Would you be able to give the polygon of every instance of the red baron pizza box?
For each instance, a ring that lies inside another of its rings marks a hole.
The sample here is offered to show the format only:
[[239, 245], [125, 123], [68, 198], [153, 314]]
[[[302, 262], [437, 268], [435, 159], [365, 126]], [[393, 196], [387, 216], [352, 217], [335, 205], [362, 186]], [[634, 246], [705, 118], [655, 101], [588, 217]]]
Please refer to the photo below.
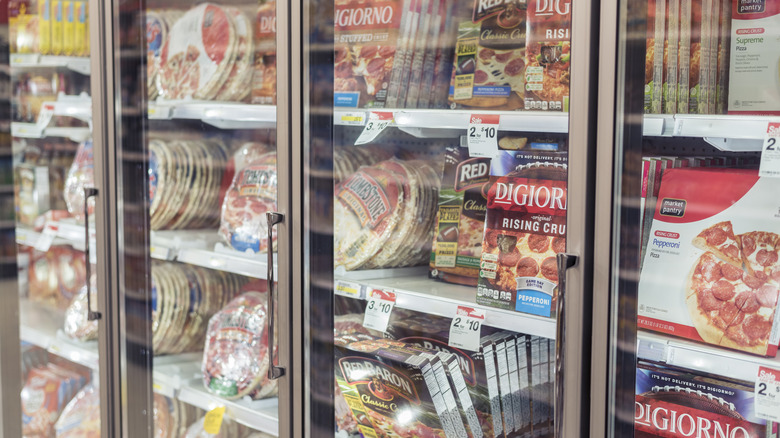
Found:
[[362, 107], [373, 108], [386, 106], [391, 74], [394, 68], [395, 59], [399, 54], [397, 48], [400, 28], [407, 11], [406, 6], [409, 0], [373, 0], [369, 1], [349, 0], [338, 0], [335, 4], [335, 52], [334, 105], [338, 107]]
[[383, 339], [374, 339], [335, 347], [336, 357], [336, 375], [348, 404], [359, 423], [358, 428], [364, 436], [384, 436], [390, 434], [425, 436], [448, 438], [455, 436], [451, 423], [445, 426], [446, 408], [429, 360], [421, 358], [418, 351], [406, 348], [404, 343]]
[[501, 151], [491, 160], [491, 180], [483, 189], [488, 201], [476, 300], [478, 304], [550, 317], [554, 306], [558, 278], [556, 254], [565, 251], [567, 195], [567, 154], [563, 152], [529, 151]]
[[665, 0], [648, 0], [647, 5], [647, 25], [646, 48], [645, 82], [644, 95], [644, 109], [645, 113], [657, 114], [662, 112], [663, 72], [664, 26]]
[[780, 274], [778, 251], [780, 247], [780, 180], [769, 178], [758, 178], [756, 170], [711, 169], [670, 169], [664, 173], [639, 283], [638, 327], [770, 357], [776, 354], [780, 331], [776, 312]]
[[726, 381], [680, 369], [671, 369], [640, 362], [636, 370], [635, 427], [635, 438], [662, 437], [721, 437], [762, 438], [770, 436], [772, 424], [755, 416], [755, 406], [754, 387]]
[[780, 85], [778, 81], [778, 61], [780, 49], [776, 41], [780, 35], [780, 3], [773, 1], [732, 0], [729, 83], [728, 110], [729, 114], [780, 114]]
[[528, 10], [525, 79], [526, 83], [524, 105], [525, 110], [559, 111], [568, 112], [571, 58], [571, 0], [528, 0]]

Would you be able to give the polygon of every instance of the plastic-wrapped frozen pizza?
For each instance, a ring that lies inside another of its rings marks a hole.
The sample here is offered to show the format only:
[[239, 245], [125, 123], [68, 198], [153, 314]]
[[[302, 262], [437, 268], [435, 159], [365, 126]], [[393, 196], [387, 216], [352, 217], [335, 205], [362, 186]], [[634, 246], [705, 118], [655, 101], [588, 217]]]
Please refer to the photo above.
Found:
[[[277, 177], [276, 168], [276, 153], [269, 153], [261, 156], [236, 173], [223, 201], [221, 219], [219, 232], [223, 239], [233, 248], [239, 251], [263, 252], [267, 250], [267, 222], [266, 213], [276, 210]], [[273, 240], [275, 244], [276, 235], [274, 230]]]
[[[75, 159], [72, 164], [65, 181], [64, 196], [68, 211], [72, 215], [80, 222], [84, 222], [84, 188], [94, 186], [94, 176], [93, 145], [91, 139], [81, 143], [78, 148]], [[90, 199], [88, 206], [90, 216], [93, 212], [94, 208], [94, 199]]]
[[257, 399], [267, 397], [276, 394], [276, 383], [267, 379], [269, 361], [267, 331], [267, 294], [258, 292], [246, 292], [236, 298], [209, 320], [203, 358], [202, 369], [204, 384], [209, 391], [226, 399], [236, 399], [248, 396]]
[[73, 398], [68, 404], [63, 411], [55, 425], [56, 438], [100, 438], [100, 398], [98, 389], [92, 385], [88, 385]]
[[[98, 321], [88, 321], [88, 311], [87, 288], [85, 284], [73, 299], [65, 312], [63, 331], [70, 337], [82, 341], [87, 341], [97, 339], [98, 335]], [[91, 282], [91, 298], [92, 302], [96, 302], [96, 278], [93, 274]]]

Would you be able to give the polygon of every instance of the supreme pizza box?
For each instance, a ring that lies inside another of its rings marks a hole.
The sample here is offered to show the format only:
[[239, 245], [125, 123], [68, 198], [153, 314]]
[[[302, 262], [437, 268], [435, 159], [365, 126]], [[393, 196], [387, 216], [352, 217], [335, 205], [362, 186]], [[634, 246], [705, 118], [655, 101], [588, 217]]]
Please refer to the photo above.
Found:
[[[431, 108], [434, 104], [436, 91], [434, 85], [436, 80], [437, 70], [441, 68], [443, 52], [443, 48], [449, 46], [451, 42], [448, 43], [448, 31], [451, 26], [452, 19], [449, 15], [454, 13], [453, 9], [455, 4], [455, 0], [440, 0], [431, 24], [431, 29], [426, 49], [419, 94], [418, 108]], [[451, 54], [451, 49], [446, 51]], [[443, 90], [446, 95], [446, 88]], [[451, 61], [447, 65], [451, 65]]]
[[550, 317], [554, 306], [558, 278], [556, 254], [565, 251], [566, 215], [567, 154], [563, 152], [531, 151], [501, 151], [492, 159], [490, 181], [483, 189], [488, 201], [482, 247], [480, 276], [478, 282], [476, 299], [478, 304]]
[[434, 69], [434, 74], [432, 86], [430, 90], [430, 101], [427, 107], [432, 108], [443, 109], [449, 107], [449, 91], [455, 55], [455, 46], [457, 42], [458, 27], [463, 18], [463, 14], [470, 15], [470, 11], [465, 8], [460, 8], [460, 3], [456, 0], [446, 0], [446, 13], [439, 39], [436, 45], [436, 59]]
[[430, 361], [419, 356], [419, 351], [405, 348], [403, 343], [384, 339], [375, 339], [336, 347], [336, 378], [342, 388], [342, 392], [359, 424], [358, 428], [364, 436], [380, 436], [388, 434], [445, 436], [449, 438], [456, 435], [448, 416], [444, 415], [446, 407]]
[[651, 364], [640, 362], [636, 371], [635, 428], [635, 437], [665, 437], [704, 436], [752, 437], [769, 437], [772, 425], [756, 416], [754, 386], [719, 379], [680, 369], [672, 369]]
[[[473, 6], [473, 15], [459, 22], [454, 59], [454, 73], [450, 82], [449, 99], [452, 108], [475, 107], [511, 110], [523, 108], [526, 89], [526, 41], [528, 4], [527, 0], [511, 1], [487, 2], [476, 0]], [[556, 55], [554, 49], [550, 55]]]
[[407, 7], [409, 0], [375, 0], [368, 2], [353, 0], [338, 0], [335, 5], [335, 52], [334, 105], [338, 107], [362, 107], [373, 108], [386, 106], [390, 84], [390, 77], [393, 72], [397, 57], [402, 55], [398, 49], [400, 30], [403, 21], [410, 12]]
[[524, 106], [525, 110], [558, 111], [568, 112], [569, 102], [571, 40], [571, 0], [528, 0], [527, 33]]
[[778, 253], [780, 246], [780, 201], [776, 195], [780, 184], [775, 178], [758, 178], [756, 170], [702, 168], [698, 169], [669, 169], [664, 173], [639, 283], [638, 327], [756, 354], [772, 356], [776, 354], [780, 331], [776, 311], [780, 272]]
[[420, 87], [424, 70], [424, 66], [426, 51], [427, 47], [434, 37], [431, 33], [435, 16], [438, 12], [440, 0], [422, 0], [420, 14], [416, 36], [411, 47], [408, 67], [408, 78], [405, 80], [406, 86], [401, 88], [399, 95], [399, 105], [405, 108], [416, 108], [418, 104], [421, 90]]
[[501, 397], [498, 380], [499, 382], [496, 360], [495, 347], [493, 339], [495, 334], [482, 337], [480, 341], [480, 351], [483, 356], [488, 393], [490, 402], [493, 436], [498, 437], [503, 437], [513, 432], [505, 427], [503, 418], [504, 414], [502, 410]]
[[679, 40], [680, 26], [679, 20], [680, 16], [680, 0], [666, 0], [665, 23], [665, 42], [663, 76], [663, 113], [672, 114], [677, 113], [677, 92]]
[[780, 35], [780, 3], [769, 1], [757, 1], [735, 0], [732, 3], [729, 81], [728, 110], [729, 114], [780, 114], [780, 83], [778, 69], [778, 59], [780, 59], [780, 48], [776, 43]]
[[645, 113], [657, 114], [662, 112], [663, 87], [664, 45], [665, 0], [649, 0], [647, 3], [647, 26], [646, 49], [645, 72], [644, 105], [644, 109]]
[[714, 114], [716, 110], [717, 92], [718, 52], [719, 54], [720, 32], [720, 16], [722, 8], [721, 5], [722, 0], [711, 0], [711, 7], [709, 29], [709, 33], [710, 37], [708, 51], [708, 68], [707, 75], [708, 79], [707, 88], [707, 99], [706, 114]]
[[430, 262], [430, 276], [444, 281], [475, 286], [477, 282], [487, 201], [482, 193], [482, 186], [489, 181], [490, 158], [469, 158], [468, 149], [452, 145], [446, 151], [441, 188], [439, 192], [437, 221], [434, 244]]
[[730, 0], [720, 0], [719, 29], [719, 33], [716, 84], [716, 104], [715, 113], [724, 115], [727, 111], [728, 101], [728, 80], [731, 37], [730, 29], [731, 25], [731, 15], [732, 9]]
[[390, 81], [387, 88], [386, 105], [388, 107], [394, 108], [403, 106], [405, 99], [406, 87], [408, 87], [408, 81], [411, 73], [410, 69], [417, 38], [417, 32], [419, 28], [424, 8], [424, 0], [409, 0], [404, 2], [401, 9], [403, 13], [400, 24], [400, 33], [391, 67]]

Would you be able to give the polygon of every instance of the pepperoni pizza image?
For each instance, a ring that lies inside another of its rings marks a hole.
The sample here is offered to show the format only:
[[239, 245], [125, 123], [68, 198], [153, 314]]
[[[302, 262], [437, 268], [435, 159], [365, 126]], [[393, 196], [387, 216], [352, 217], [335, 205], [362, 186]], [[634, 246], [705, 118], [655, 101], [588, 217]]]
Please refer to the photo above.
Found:
[[766, 354], [775, 316], [780, 285], [780, 265], [778, 261], [778, 248], [780, 244], [780, 235], [762, 231], [756, 231], [735, 235], [730, 221], [725, 221], [710, 226], [693, 239], [694, 246], [705, 251], [696, 261], [689, 274], [685, 289], [687, 305], [695, 328], [703, 340], [709, 343], [758, 354]]
[[516, 277], [531, 277], [544, 278], [554, 282], [558, 281], [556, 254], [565, 252], [565, 238], [518, 232], [510, 232], [502, 230], [486, 230], [486, 237], [483, 242], [483, 253], [494, 254], [498, 255], [498, 265], [496, 278], [489, 281], [502, 290], [514, 290], [517, 285]]

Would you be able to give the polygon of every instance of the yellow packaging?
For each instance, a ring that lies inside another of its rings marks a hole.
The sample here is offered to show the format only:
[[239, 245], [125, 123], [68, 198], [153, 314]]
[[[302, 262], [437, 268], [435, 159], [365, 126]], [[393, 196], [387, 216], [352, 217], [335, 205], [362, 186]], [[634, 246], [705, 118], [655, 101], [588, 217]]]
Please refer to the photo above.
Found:
[[88, 6], [86, 1], [73, 1], [75, 12], [75, 27], [74, 31], [75, 39], [75, 55], [80, 56], [89, 56], [89, 46], [87, 18], [87, 10]]
[[68, 0], [63, 2], [63, 55], [72, 56], [76, 54], [75, 39], [75, 22], [76, 24], [75, 14], [74, 1]]
[[33, 15], [34, 9], [29, 9], [29, 2], [17, 2], [18, 8], [11, 32], [13, 34], [12, 41], [16, 45], [15, 50], [19, 53], [31, 53], [35, 51], [37, 42], [37, 17]]
[[39, 37], [39, 45], [38, 49], [39, 53], [46, 55], [51, 53], [51, 0], [38, 0], [38, 15], [39, 31], [38, 29]]
[[63, 24], [64, 20], [63, 1], [59, 0], [51, 0], [51, 55], [61, 55], [63, 52]]

